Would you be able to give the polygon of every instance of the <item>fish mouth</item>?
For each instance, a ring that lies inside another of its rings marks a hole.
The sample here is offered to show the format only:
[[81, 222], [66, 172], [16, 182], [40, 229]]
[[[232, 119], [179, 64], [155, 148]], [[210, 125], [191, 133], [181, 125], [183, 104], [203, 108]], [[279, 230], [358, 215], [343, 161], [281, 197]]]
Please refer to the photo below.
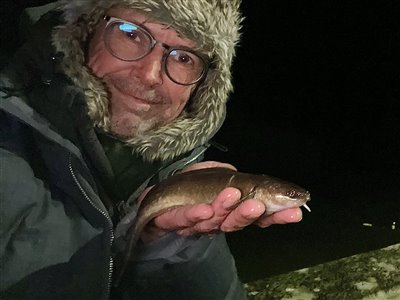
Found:
[[[280, 196], [276, 197], [282, 201], [283, 199], [283, 203], [287, 203], [287, 205], [282, 204], [281, 209], [283, 209], [291, 207], [293, 208], [298, 207], [303, 207], [309, 212], [311, 212], [311, 210], [309, 206], [308, 207], [307, 202], [311, 200], [311, 196], [309, 192], [302, 193], [302, 197], [298, 198], [294, 198], [286, 196]], [[291, 206], [290, 204], [291, 202]]]
[[298, 208], [303, 207], [309, 212], [311, 212], [311, 210], [309, 206], [305, 203], [304, 203], [300, 205], [288, 206], [280, 206], [272, 207], [270, 206], [268, 210], [268, 207], [266, 213], [269, 214], [270, 214], [283, 210], [290, 208]]

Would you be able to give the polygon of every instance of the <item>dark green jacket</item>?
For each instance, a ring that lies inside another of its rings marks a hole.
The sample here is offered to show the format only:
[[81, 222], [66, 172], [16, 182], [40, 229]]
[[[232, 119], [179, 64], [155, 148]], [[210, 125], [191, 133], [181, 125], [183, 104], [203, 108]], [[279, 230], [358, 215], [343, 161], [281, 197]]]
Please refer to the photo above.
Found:
[[[87, 116], [83, 92], [72, 83], [58, 68], [58, 62], [63, 59], [55, 53], [48, 40], [50, 28], [56, 24], [57, 18], [48, 17], [31, 38], [18, 52], [8, 67], [1, 73], [0, 134], [0, 190], [1, 220], [0, 235], [1, 299], [106, 299], [110, 297], [129, 299], [244, 299], [243, 288], [238, 280], [234, 263], [222, 234], [211, 240], [207, 236], [186, 238], [171, 234], [146, 246], [139, 246], [137, 260], [130, 263], [120, 287], [112, 288], [112, 278], [119, 270], [115, 268], [114, 261], [122, 255], [123, 247], [115, 247], [114, 230], [124, 213], [136, 211], [134, 205], [115, 205], [110, 192], [112, 168], [96, 133]], [[201, 146], [175, 160], [150, 164], [138, 160], [135, 181], [132, 191], [132, 199], [149, 184], [159, 181], [185, 166], [201, 159], [206, 146]]]

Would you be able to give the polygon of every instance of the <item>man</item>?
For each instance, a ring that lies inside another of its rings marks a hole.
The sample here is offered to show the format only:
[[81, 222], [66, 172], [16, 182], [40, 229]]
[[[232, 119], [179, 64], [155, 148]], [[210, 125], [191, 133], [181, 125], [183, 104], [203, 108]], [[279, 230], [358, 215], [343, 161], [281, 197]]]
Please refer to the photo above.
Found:
[[233, 188], [223, 189], [211, 205], [203, 204], [174, 209], [154, 219], [145, 229], [128, 265], [122, 265], [130, 228], [137, 212], [138, 197], [154, 184], [175, 173], [214, 166], [235, 168], [228, 164], [213, 162], [199, 162], [211, 139], [223, 122], [227, 97], [231, 89], [231, 65], [239, 35], [240, 23], [239, 2], [230, 0], [211, 1], [207, 0], [141, 1], [129, 0], [111, 1], [75, 1], [63, 2], [60, 9], [48, 13], [37, 23], [27, 43], [17, 52], [15, 60], [2, 72], [1, 95], [1, 191], [1, 289], [3, 298], [78, 299], [105, 299], [110, 297], [128, 299], [245, 299], [245, 294], [223, 235], [214, 233], [238, 230], [252, 223], [264, 227], [277, 223], [295, 222], [301, 220], [301, 210], [292, 209], [264, 217], [265, 205], [251, 198], [233, 210], [231, 204], [240, 199], [240, 192]]

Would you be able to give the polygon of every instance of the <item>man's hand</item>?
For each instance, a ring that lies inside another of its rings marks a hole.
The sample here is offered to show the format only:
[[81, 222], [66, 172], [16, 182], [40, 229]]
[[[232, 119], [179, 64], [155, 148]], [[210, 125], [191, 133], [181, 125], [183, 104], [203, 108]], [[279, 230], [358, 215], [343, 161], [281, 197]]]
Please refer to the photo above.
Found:
[[[240, 191], [235, 188], [229, 187], [221, 191], [211, 204], [199, 204], [180, 207], [169, 211], [153, 219], [146, 227], [143, 231], [141, 237], [144, 242], [149, 242], [160, 237], [166, 233], [171, 231], [175, 231], [179, 234], [187, 236], [202, 233], [229, 232], [239, 230], [253, 223], [263, 228], [267, 227], [273, 224], [282, 224], [296, 222], [302, 220], [302, 212], [300, 208], [294, 208], [285, 210], [268, 215], [264, 215], [265, 209], [265, 205], [261, 202], [254, 199], [249, 199], [244, 201], [237, 206], [235, 205], [241, 197]], [[192, 165], [181, 172], [213, 167], [220, 167], [229, 168], [236, 170], [233, 166], [229, 164], [211, 161], [207, 161]]]

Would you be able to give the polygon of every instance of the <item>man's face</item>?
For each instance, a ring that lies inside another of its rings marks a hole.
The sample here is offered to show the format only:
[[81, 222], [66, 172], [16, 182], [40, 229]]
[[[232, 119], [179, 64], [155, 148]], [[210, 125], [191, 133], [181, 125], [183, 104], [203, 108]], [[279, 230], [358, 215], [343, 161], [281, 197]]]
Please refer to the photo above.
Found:
[[[148, 55], [137, 61], [124, 61], [115, 57], [107, 50], [104, 40], [104, 29], [107, 21], [101, 21], [94, 35], [89, 44], [87, 65], [96, 76], [104, 81], [110, 94], [110, 107], [111, 131], [115, 134], [122, 137], [130, 137], [152, 128], [166, 124], [176, 118], [183, 110], [195, 85], [185, 86], [173, 82], [162, 69], [162, 59], [164, 50], [159, 42]], [[143, 24], [157, 41], [172, 46], [195, 48], [195, 43], [181, 36], [173, 29], [147, 17], [142, 13], [138, 11], [121, 7], [115, 7], [108, 11], [107, 15], [139, 24]]]

